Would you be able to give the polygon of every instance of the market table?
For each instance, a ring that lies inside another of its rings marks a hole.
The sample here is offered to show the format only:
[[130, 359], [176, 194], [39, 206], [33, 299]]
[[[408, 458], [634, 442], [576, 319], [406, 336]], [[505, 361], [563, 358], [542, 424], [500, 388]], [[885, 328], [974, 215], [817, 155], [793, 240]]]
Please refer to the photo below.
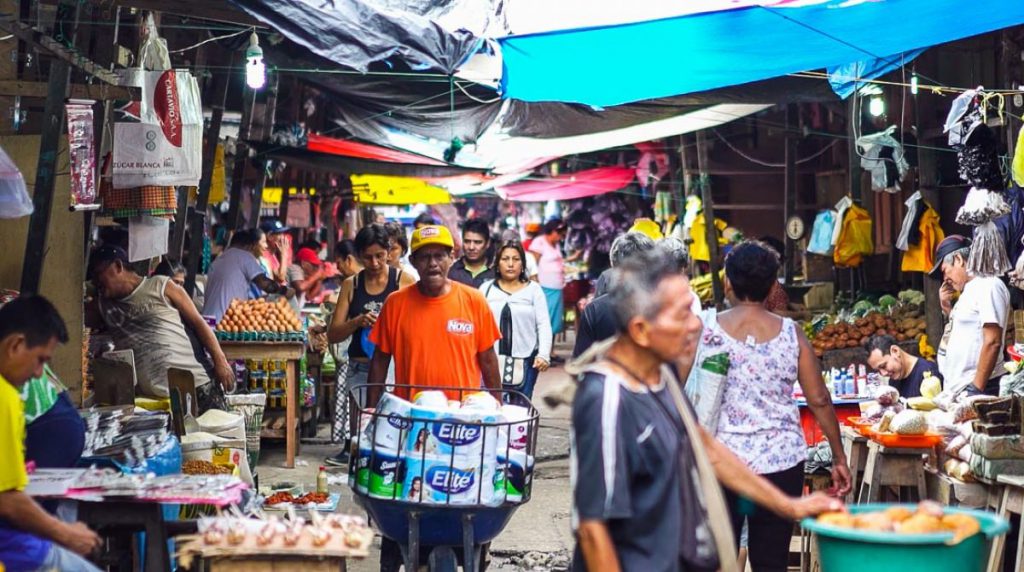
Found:
[[846, 504], [855, 503], [867, 462], [868, 451], [867, 438], [848, 425], [841, 425], [841, 436], [844, 450], [846, 454], [851, 475], [851, 488], [845, 499]]
[[[1008, 519], [1012, 513], [1024, 517], [1024, 476], [999, 475], [996, 482], [1001, 485], [1001, 494], [997, 509], [997, 514]], [[995, 572], [1003, 570], [1003, 560], [1006, 542], [1006, 535], [1000, 535], [993, 539], [987, 570], [989, 572]], [[1016, 555], [1015, 571], [1024, 571], [1024, 521], [1019, 528]]]
[[227, 341], [221, 340], [220, 344], [227, 360], [279, 360], [287, 362], [286, 373], [286, 402], [285, 425], [282, 430], [264, 429], [261, 433], [261, 437], [274, 438], [284, 438], [286, 443], [286, 468], [294, 468], [295, 458], [298, 448], [298, 387], [299, 363], [305, 350], [305, 342], [251, 342]]
[[918, 501], [927, 499], [927, 489], [925, 479], [925, 469], [922, 457], [927, 449], [888, 447], [871, 439], [868, 443], [868, 455], [860, 491], [858, 497], [858, 503], [874, 503], [880, 501], [882, 489], [889, 486], [904, 487], [916, 487], [918, 492]]

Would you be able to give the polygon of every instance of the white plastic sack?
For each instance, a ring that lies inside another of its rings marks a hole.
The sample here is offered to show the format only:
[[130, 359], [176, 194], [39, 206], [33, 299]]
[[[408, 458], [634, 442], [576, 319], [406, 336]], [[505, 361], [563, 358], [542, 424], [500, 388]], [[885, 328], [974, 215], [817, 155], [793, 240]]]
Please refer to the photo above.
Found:
[[0, 218], [11, 219], [31, 215], [34, 209], [32, 201], [27, 192], [27, 188], [21, 173], [13, 162], [2, 148], [0, 148]]
[[202, 136], [203, 120], [198, 83], [189, 71], [179, 70], [138, 72], [142, 82], [142, 96], [139, 123], [119, 122], [114, 125], [112, 179], [114, 188], [132, 188], [144, 186], [197, 186], [201, 177], [202, 165]]

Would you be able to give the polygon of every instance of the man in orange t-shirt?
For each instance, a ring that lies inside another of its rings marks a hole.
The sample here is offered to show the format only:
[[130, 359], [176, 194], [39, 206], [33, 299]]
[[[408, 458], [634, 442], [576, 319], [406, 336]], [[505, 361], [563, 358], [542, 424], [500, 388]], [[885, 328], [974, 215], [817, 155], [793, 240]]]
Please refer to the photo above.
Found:
[[[418, 283], [402, 288], [388, 297], [370, 335], [370, 340], [376, 345], [368, 376], [370, 405], [376, 403], [385, 382], [390, 361], [394, 358], [397, 385], [406, 384], [445, 387], [481, 388], [481, 379], [485, 387], [500, 391], [501, 385], [494, 345], [501, 335], [484, 295], [477, 290], [448, 279], [448, 271], [453, 262], [454, 241], [447, 227], [432, 225], [416, 229], [412, 235], [410, 260], [420, 276]], [[408, 399], [407, 391], [397, 387], [396, 395]], [[460, 399], [459, 391], [448, 391], [449, 399]]]

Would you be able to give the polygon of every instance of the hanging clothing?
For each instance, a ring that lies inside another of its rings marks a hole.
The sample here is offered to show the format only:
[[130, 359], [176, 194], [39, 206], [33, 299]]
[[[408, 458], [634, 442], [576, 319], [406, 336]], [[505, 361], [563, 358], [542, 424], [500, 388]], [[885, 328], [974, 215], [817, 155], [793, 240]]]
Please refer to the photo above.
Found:
[[810, 253], [828, 256], [832, 255], [833, 249], [832, 237], [836, 224], [836, 213], [832, 210], [823, 210], [816, 215], [813, 225], [807, 249]]
[[[706, 239], [705, 222], [705, 217], [701, 214], [695, 218], [690, 229], [690, 237], [692, 241], [689, 250], [691, 260], [697, 261], [710, 262], [709, 246]], [[728, 224], [721, 219], [715, 218], [715, 225], [717, 232], [719, 247], [727, 243], [722, 237], [722, 232], [727, 228]]]
[[1009, 259], [1015, 262], [1024, 252], [1024, 216], [1024, 187], [1017, 185], [1012, 185], [1002, 193], [1004, 198], [1010, 209], [1009, 213], [993, 220], [994, 224], [1000, 231]]
[[853, 201], [849, 196], [845, 196], [835, 205], [836, 217], [835, 215], [833, 232], [831, 238], [831, 243], [834, 247], [837, 243], [842, 229], [842, 223], [844, 219], [847, 209], [854, 205]]
[[874, 246], [872, 235], [872, 221], [867, 210], [856, 205], [851, 205], [842, 221], [840, 233], [833, 255], [834, 262], [837, 267], [846, 268], [858, 267], [862, 262], [863, 256], [873, 254]]
[[934, 256], [935, 250], [945, 236], [940, 224], [940, 218], [937, 212], [924, 202], [920, 201], [922, 211], [918, 228], [920, 239], [917, 244], [911, 244], [905, 252], [901, 266], [902, 272], [930, 272], [935, 263]]
[[905, 202], [907, 210], [902, 223], [901, 230], [896, 242], [896, 247], [900, 250], [907, 251], [911, 243], [910, 238], [913, 230], [919, 228], [915, 222], [919, 222], [920, 218], [918, 214], [924, 210], [921, 208], [922, 202], [922, 197], [920, 191], [916, 191]]
[[1024, 127], [1022, 127], [1019, 133], [1014, 155], [1011, 166], [1012, 181], [1019, 186], [1024, 186]]
[[903, 145], [893, 137], [896, 127], [891, 125], [886, 131], [863, 136], [857, 139], [856, 145], [861, 156], [861, 166], [872, 174], [872, 190], [896, 193], [901, 191], [899, 184], [909, 171], [909, 165], [906, 159]]

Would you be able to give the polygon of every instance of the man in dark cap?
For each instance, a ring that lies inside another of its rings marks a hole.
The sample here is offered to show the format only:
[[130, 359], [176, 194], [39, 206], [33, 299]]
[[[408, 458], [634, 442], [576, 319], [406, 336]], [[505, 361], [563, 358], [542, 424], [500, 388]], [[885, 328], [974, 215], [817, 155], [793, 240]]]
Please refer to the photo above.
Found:
[[292, 237], [289, 233], [290, 228], [284, 225], [280, 220], [269, 218], [260, 223], [260, 228], [266, 236], [268, 248], [261, 257], [261, 262], [270, 277], [281, 285], [287, 285], [288, 281], [287, 270], [293, 263]]
[[966, 268], [971, 249], [971, 241], [963, 236], [951, 235], [938, 244], [934, 258], [936, 263], [929, 276], [943, 281], [943, 298], [949, 297], [953, 291], [961, 294], [949, 313], [948, 332], [940, 343], [937, 359], [946, 389], [955, 393], [966, 391], [971, 394], [998, 392], [1000, 372], [998, 366], [1003, 355], [1006, 326], [1010, 315], [1010, 295], [1007, 287], [1000, 278], [992, 276], [976, 276]]

